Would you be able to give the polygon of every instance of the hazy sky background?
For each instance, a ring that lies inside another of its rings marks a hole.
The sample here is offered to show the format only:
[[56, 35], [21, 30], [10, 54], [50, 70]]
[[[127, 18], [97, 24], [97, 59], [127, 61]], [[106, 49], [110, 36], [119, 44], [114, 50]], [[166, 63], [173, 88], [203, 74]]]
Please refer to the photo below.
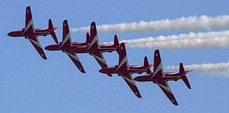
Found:
[[[214, 17], [224, 15], [229, 15], [228, 1], [209, 1], [205, 0], [199, 1], [187, 1], [177, 0], [169, 1], [163, 0], [159, 1], [145, 0], [141, 1], [133, 0], [111, 0], [107, 1], [101, 0], [92, 1], [80, 0], [71, 0], [65, 1], [61, 0], [33, 1], [21, 0], [23, 1], [7, 0], [1, 3], [0, 39], [0, 45], [1, 49], [0, 56], [0, 113], [103, 113], [140, 113], [159, 112], [168, 113], [172, 112], [176, 113], [180, 113], [184, 112], [189, 113], [213, 113], [217, 112], [222, 113], [227, 113], [229, 110], [228, 106], [229, 96], [229, 78], [222, 76], [229, 74], [228, 70], [220, 72], [208, 72], [194, 71], [188, 74], [188, 78], [192, 88], [190, 91], [182, 81], [172, 82], [168, 82], [180, 106], [174, 106], [167, 98], [158, 86], [152, 83], [136, 83], [142, 95], [142, 100], [136, 97], [121, 77], [114, 74], [112, 78], [98, 72], [100, 67], [94, 58], [87, 54], [78, 54], [79, 58], [87, 74], [80, 73], [68, 56], [60, 51], [56, 52], [45, 51], [47, 57], [47, 61], [43, 60], [38, 54], [29, 41], [22, 38], [13, 38], [6, 35], [10, 31], [23, 28], [25, 23], [25, 9], [30, 4], [33, 16], [34, 24], [36, 28], [44, 28], [48, 26], [48, 19], [52, 19], [54, 26], [62, 26], [63, 20], [67, 19], [69, 24], [70, 28], [88, 27], [93, 20], [97, 25], [138, 22], [141, 21], [154, 21], [166, 19], [173, 19], [192, 16], [200, 16], [204, 15]], [[176, 66], [181, 62], [186, 65], [209, 63], [227, 63], [229, 60], [229, 48], [224, 48], [216, 47], [212, 48], [176, 49], [171, 50], [167, 49], [160, 49], [163, 66]], [[113, 33], [98, 33], [100, 43], [113, 41], [113, 37], [116, 33], [120, 40], [128, 40], [147, 37], [152, 37], [165, 36], [203, 32], [203, 33], [212, 31], [217, 32], [228, 30], [229, 26], [225, 28], [199, 29], [193, 31], [185, 30], [168, 31], [164, 30], [157, 32], [157, 31]], [[127, 48], [129, 64], [138, 65], [142, 65], [144, 56], [147, 56], [150, 62], [153, 63], [153, 53], [156, 48]], [[118, 56], [116, 52], [103, 54], [109, 66], [117, 65], [118, 60]], [[71, 32], [72, 41], [85, 41], [85, 32]], [[42, 47], [55, 43], [51, 37], [39, 37]], [[62, 30], [58, 29], [56, 33], [60, 42], [62, 38]], [[165, 69], [165, 71], [175, 71], [169, 70]]]

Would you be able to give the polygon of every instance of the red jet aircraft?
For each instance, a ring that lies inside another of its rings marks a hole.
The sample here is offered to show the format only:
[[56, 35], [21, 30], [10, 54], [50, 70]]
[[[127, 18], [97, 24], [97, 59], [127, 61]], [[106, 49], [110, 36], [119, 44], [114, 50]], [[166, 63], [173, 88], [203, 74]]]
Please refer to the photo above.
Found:
[[113, 74], [117, 74], [123, 78], [134, 93], [138, 98], [141, 98], [141, 95], [136, 85], [134, 79], [133, 81], [132, 74], [135, 73], [140, 73], [138, 74], [145, 72], [150, 72], [150, 68], [152, 65], [153, 64], [149, 64], [148, 61], [147, 57], [144, 58], [144, 66], [130, 66], [128, 65], [128, 61], [126, 53], [125, 44], [123, 43], [121, 43], [120, 47], [117, 51], [119, 55], [119, 61], [118, 65], [111, 67], [106, 67], [99, 70], [99, 72], [110, 75]]
[[47, 58], [42, 48], [38, 39], [36, 38], [39, 36], [45, 36], [51, 34], [51, 35], [55, 41], [57, 43], [58, 43], [56, 35], [54, 31], [59, 27], [55, 27], [55, 29], [52, 24], [51, 19], [49, 19], [49, 24], [47, 29], [38, 28], [34, 28], [34, 25], [32, 17], [32, 13], [29, 5], [26, 9], [26, 15], [25, 28], [24, 28], [21, 30], [15, 31], [11, 31], [13, 32], [8, 33], [8, 36], [15, 37], [24, 37], [30, 41], [40, 55], [43, 59], [47, 59]]
[[187, 70], [185, 71], [182, 63], [180, 63], [180, 66], [179, 73], [171, 72], [164, 72], [163, 69], [161, 61], [161, 59], [160, 55], [159, 50], [156, 50], [154, 54], [154, 69], [153, 73], [149, 73], [145, 75], [136, 77], [133, 79], [140, 82], [150, 82], [150, 81], [158, 85], [169, 99], [174, 105], [178, 105], [178, 104], [167, 82], [170, 81], [176, 81], [180, 79], [182, 79], [188, 88], [191, 89], [191, 87], [188, 80], [186, 74], [191, 71], [189, 70]]
[[64, 20], [63, 24], [62, 37], [62, 42], [61, 42], [57, 44], [50, 45], [45, 47], [46, 50], [52, 51], [56, 51], [61, 50], [68, 55], [73, 62], [82, 73], [85, 73], [85, 71], [77, 55], [78, 54], [76, 54], [71, 50], [75, 47], [82, 46], [86, 46], [89, 42], [88, 43], [88, 38], [89, 34], [87, 32], [87, 37], [86, 42], [74, 42], [74, 43], [72, 42], [70, 33], [68, 24], [67, 20]]
[[63, 37], [62, 42], [61, 42], [58, 44], [50, 45], [44, 48], [47, 50], [54, 51], [61, 50], [68, 54], [71, 59], [79, 69], [82, 73], [85, 73], [84, 69], [75, 53], [88, 53], [94, 57], [98, 62], [102, 68], [107, 67], [108, 67], [102, 53], [105, 52], [111, 52], [117, 50], [118, 47], [119, 49], [119, 43], [117, 37], [118, 36], [115, 36], [114, 41], [114, 45], [99, 45], [97, 32], [95, 24], [95, 22], [92, 22], [90, 32], [90, 37], [88, 33], [87, 32], [86, 39], [88, 41], [84, 42], [73, 42], [72, 43], [70, 34], [67, 20], [64, 20], [63, 25]]
[[82, 47], [79, 49], [74, 51], [77, 53], [88, 53], [94, 57], [101, 67], [101, 68], [108, 67], [106, 62], [102, 53], [105, 52], [110, 52], [117, 51], [117, 50], [120, 46], [117, 36], [116, 34], [114, 37], [114, 43], [112, 44], [99, 44], [99, 41], [96, 27], [96, 23], [94, 22], [92, 22], [90, 28], [90, 45], [89, 45], [86, 47]]

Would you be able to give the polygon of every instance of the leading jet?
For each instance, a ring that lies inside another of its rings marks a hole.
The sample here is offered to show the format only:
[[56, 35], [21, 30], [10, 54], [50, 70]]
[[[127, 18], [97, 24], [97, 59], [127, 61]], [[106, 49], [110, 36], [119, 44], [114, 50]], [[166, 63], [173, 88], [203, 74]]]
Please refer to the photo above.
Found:
[[47, 58], [43, 50], [37, 37], [40, 36], [46, 36], [50, 34], [53, 38], [56, 43], [58, 43], [57, 36], [56, 38], [55, 30], [59, 28], [57, 27], [54, 28], [52, 23], [51, 19], [49, 19], [48, 28], [34, 28], [33, 17], [32, 19], [32, 14], [30, 6], [29, 5], [26, 9], [26, 14], [25, 18], [26, 16], [25, 23], [25, 28], [22, 28], [22, 30], [13, 31], [8, 33], [7, 35], [13, 37], [24, 37], [30, 41], [40, 55], [43, 59], [47, 59]]
[[188, 88], [191, 89], [191, 87], [187, 78], [186, 74], [192, 70], [184, 70], [183, 64], [181, 62], [180, 64], [180, 68], [178, 73], [176, 72], [164, 72], [162, 64], [160, 55], [159, 50], [155, 50], [154, 55], [154, 68], [153, 72], [147, 73], [146, 75], [138, 76], [134, 78], [135, 81], [144, 82], [152, 82], [158, 85], [165, 94], [174, 105], [178, 105], [178, 104], [173, 94], [171, 89], [168, 84], [168, 81], [176, 81], [180, 79], [182, 79]]

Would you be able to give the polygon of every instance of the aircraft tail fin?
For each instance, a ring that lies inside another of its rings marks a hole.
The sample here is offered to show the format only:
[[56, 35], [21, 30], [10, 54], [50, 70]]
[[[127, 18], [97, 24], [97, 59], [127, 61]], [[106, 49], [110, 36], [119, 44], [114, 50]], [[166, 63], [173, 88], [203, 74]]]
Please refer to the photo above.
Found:
[[62, 38], [62, 42], [61, 47], [68, 47], [72, 45], [72, 40], [71, 39], [70, 32], [67, 20], [64, 20], [63, 25], [63, 31], [62, 35], [63, 33]]
[[99, 47], [99, 42], [97, 33], [96, 24], [95, 22], [92, 22], [90, 28], [90, 41], [91, 41], [89, 46], [88, 49], [98, 49]]
[[119, 42], [117, 35], [115, 35], [114, 38], [114, 46], [119, 46], [120, 45]]
[[185, 71], [182, 63], [180, 63], [180, 66], [179, 73], [182, 79], [188, 88], [191, 89], [191, 87], [186, 75], [186, 71]]
[[145, 55], [144, 60], [144, 67], [150, 67], [149, 64], [148, 59]]
[[51, 19], [49, 19], [48, 26], [49, 31], [50, 30], [54, 30], [54, 29]]
[[49, 30], [51, 35], [56, 43], [58, 43], [58, 42], [57, 35], [56, 37], [55, 30], [59, 27], [54, 28], [52, 22], [50, 18], [48, 24], [48, 28]]
[[91, 42], [89, 33], [87, 31], [86, 36], [86, 43], [89, 44], [91, 43], [89, 42]]
[[146, 73], [149, 74], [151, 73], [150, 66], [152, 65], [149, 65], [148, 59], [145, 55], [144, 60], [144, 67], [148, 69], [147, 70]]

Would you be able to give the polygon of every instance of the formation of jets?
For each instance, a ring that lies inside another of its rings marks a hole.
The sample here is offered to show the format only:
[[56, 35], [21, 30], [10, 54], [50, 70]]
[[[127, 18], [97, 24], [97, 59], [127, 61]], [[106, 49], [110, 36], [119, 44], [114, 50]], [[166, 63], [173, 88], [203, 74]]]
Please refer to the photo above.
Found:
[[64, 20], [63, 25], [63, 33], [62, 42], [61, 42], [57, 44], [50, 45], [45, 47], [46, 50], [53, 51], [57, 51], [61, 50], [69, 56], [74, 63], [82, 73], [85, 73], [85, 71], [77, 55], [77, 53], [88, 53], [94, 57], [102, 68], [108, 67], [106, 62], [102, 53], [105, 52], [109, 52], [116, 51], [119, 47], [120, 45], [118, 39], [116, 35], [114, 37], [114, 44], [112, 45], [100, 45], [99, 42], [96, 27], [95, 22], [92, 22], [91, 24], [90, 35], [88, 32], [86, 35], [86, 42], [72, 42], [69, 28], [67, 20]]
[[[51, 19], [49, 19], [48, 28], [34, 28], [34, 25], [32, 17], [32, 13], [29, 5], [26, 10], [25, 28], [22, 28], [22, 30], [14, 31], [8, 33], [8, 36], [15, 37], [24, 37], [30, 41], [36, 50], [43, 59], [47, 59], [42, 47], [38, 39], [38, 36], [42, 36], [51, 35], [54, 40], [56, 44], [49, 45], [45, 47], [45, 50], [54, 51], [61, 51], [67, 54], [75, 65], [82, 73], [86, 73], [85, 70], [78, 57], [77, 54], [82, 53], [89, 53], [89, 55], [93, 56], [101, 67], [99, 72], [107, 75], [112, 78], [112, 74], [116, 74], [122, 77], [133, 92], [138, 98], [142, 98], [140, 93], [135, 82], [135, 81], [142, 82], [152, 82], [158, 85], [171, 102], [175, 105], [179, 105], [178, 104], [168, 84], [168, 81], [176, 81], [182, 79], [188, 88], [191, 89], [191, 87], [187, 78], [186, 74], [192, 70], [185, 70], [182, 63], [180, 63], [180, 67], [179, 72], [164, 72], [161, 59], [159, 50], [155, 50], [154, 55], [154, 63], [150, 65], [146, 56], [144, 58], [143, 66], [129, 65], [128, 62], [127, 54], [126, 50], [125, 43], [119, 43], [117, 35], [114, 36], [114, 44], [99, 44], [99, 41], [95, 22], [92, 22], [90, 28], [90, 33], [86, 33], [86, 42], [72, 42], [69, 27], [67, 20], [63, 20], [62, 42], [58, 42], [57, 37], [54, 31], [59, 28], [53, 26]], [[119, 56], [119, 61], [117, 65], [110, 67], [109, 68], [103, 55], [104, 52], [112, 52], [116, 51]], [[145, 75], [141, 75], [134, 78], [133, 79], [132, 74], [141, 74], [146, 73]], [[150, 69], [152, 65], [154, 67], [152, 72]]]

